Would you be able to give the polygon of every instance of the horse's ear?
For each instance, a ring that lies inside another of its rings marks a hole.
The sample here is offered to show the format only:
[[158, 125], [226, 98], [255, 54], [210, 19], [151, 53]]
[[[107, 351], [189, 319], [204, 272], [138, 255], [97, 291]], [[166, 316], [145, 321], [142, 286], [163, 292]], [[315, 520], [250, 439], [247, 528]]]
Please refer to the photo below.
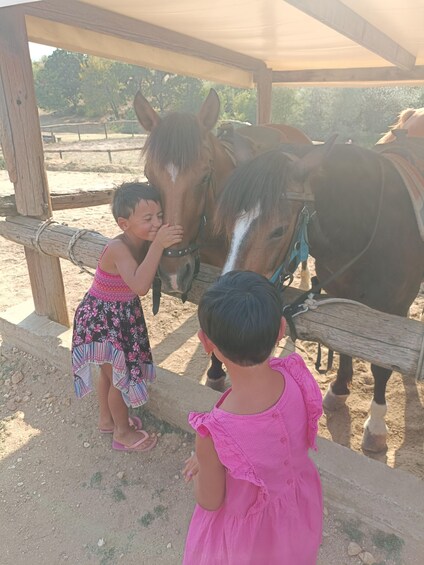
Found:
[[295, 162], [292, 167], [292, 175], [295, 180], [300, 181], [304, 181], [310, 173], [321, 165], [324, 159], [330, 152], [333, 147], [338, 136], [338, 134], [333, 134], [326, 142], [320, 145], [315, 145], [306, 155]]
[[205, 127], [208, 131], [212, 129], [215, 125], [218, 119], [220, 111], [220, 101], [217, 93], [214, 89], [210, 89], [209, 93], [206, 99], [203, 103], [199, 111], [198, 115], [198, 119], [201, 125]]
[[156, 112], [151, 106], [147, 99], [142, 95], [140, 91], [137, 91], [134, 101], [134, 106], [135, 112], [140, 123], [146, 131], [151, 132], [158, 124], [161, 120], [160, 116]]

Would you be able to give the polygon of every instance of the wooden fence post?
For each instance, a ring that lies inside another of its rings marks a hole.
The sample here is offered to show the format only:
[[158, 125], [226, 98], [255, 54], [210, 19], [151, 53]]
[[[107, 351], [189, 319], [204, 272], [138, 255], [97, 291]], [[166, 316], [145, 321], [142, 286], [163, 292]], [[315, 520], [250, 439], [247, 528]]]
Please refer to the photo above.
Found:
[[268, 123], [271, 121], [272, 100], [272, 69], [264, 69], [259, 71], [256, 78], [257, 86], [257, 121], [258, 125]]
[[[0, 137], [9, 177], [15, 188], [16, 207], [19, 214], [26, 216], [32, 216], [44, 220], [52, 216], [51, 203], [45, 169], [41, 132], [35, 96], [31, 63], [24, 14], [20, 6], [1, 9], [0, 30]], [[25, 252], [36, 313], [47, 317], [64, 325], [69, 325], [63, 282], [59, 259], [46, 255], [26, 246]]]

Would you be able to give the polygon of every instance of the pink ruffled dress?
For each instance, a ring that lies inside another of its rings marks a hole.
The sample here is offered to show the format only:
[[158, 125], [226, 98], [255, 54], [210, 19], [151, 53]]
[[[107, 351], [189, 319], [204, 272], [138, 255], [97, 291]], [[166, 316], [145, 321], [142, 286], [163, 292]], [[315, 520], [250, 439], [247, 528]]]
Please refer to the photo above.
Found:
[[315, 449], [318, 421], [322, 413], [322, 397], [319, 387], [300, 356], [294, 353], [284, 358], [272, 358], [269, 363], [271, 368], [281, 373], [285, 380], [285, 389], [277, 403], [263, 412], [252, 415], [239, 415], [226, 412], [219, 407], [231, 389], [224, 394], [210, 413], [190, 413], [189, 422], [199, 435], [212, 437], [216, 451], [227, 472], [225, 501], [217, 511], [208, 511], [196, 505], [187, 536], [183, 564], [188, 565], [315, 565], [322, 535], [322, 494], [319, 474], [308, 454], [309, 447]]

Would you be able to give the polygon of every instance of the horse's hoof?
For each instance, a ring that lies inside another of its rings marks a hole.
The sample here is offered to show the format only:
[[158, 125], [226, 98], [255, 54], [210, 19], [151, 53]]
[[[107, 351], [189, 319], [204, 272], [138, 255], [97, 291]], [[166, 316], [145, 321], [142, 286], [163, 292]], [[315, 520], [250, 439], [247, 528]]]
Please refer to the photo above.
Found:
[[229, 381], [229, 379], [227, 379], [226, 375], [223, 376], [217, 379], [213, 379], [207, 378], [206, 382], [206, 386], [207, 386], [212, 389], [219, 392], [225, 392], [231, 385]]
[[361, 447], [364, 452], [375, 453], [379, 453], [387, 451], [387, 435], [380, 435], [372, 434], [369, 429], [365, 426]]
[[338, 395], [334, 394], [331, 388], [331, 385], [329, 385], [328, 389], [323, 399], [323, 408], [327, 411], [332, 412], [344, 406], [349, 395], [348, 394], [342, 395]]

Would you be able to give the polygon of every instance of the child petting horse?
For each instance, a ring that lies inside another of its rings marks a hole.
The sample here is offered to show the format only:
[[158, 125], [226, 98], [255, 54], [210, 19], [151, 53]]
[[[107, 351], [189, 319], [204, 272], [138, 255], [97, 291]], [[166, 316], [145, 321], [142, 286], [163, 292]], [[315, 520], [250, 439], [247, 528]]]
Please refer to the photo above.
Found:
[[75, 312], [72, 346], [72, 362], [77, 396], [82, 397], [92, 390], [91, 365], [100, 365], [100, 378], [98, 382], [99, 416], [99, 428], [101, 433], [110, 433], [113, 437], [112, 448], [121, 451], [148, 451], [155, 446], [157, 439], [141, 429], [141, 420], [136, 417], [129, 418], [128, 407], [139, 407], [148, 400], [147, 383], [154, 379], [155, 373], [146, 326], [139, 296], [147, 293], [150, 288], [164, 249], [182, 241], [182, 226], [163, 224], [162, 209], [158, 192], [150, 184], [133, 182], [121, 185], [114, 193], [112, 207], [114, 217], [122, 232], [108, 243], [101, 254], [92, 284]]

